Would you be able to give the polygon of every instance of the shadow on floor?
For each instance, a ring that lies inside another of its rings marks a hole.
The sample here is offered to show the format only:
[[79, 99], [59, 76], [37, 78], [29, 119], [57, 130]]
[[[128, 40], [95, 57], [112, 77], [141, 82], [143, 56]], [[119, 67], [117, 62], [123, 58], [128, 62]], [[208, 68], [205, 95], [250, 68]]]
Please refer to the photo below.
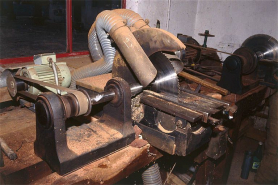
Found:
[[241, 168], [244, 158], [244, 152], [248, 150], [255, 151], [258, 145], [258, 141], [251, 139], [247, 137], [242, 137], [237, 143], [234, 155], [232, 162], [231, 168], [228, 179], [227, 183], [228, 185], [237, 184], [256, 184], [254, 181], [255, 173], [250, 171], [248, 179], [243, 179], [240, 177], [241, 173]]

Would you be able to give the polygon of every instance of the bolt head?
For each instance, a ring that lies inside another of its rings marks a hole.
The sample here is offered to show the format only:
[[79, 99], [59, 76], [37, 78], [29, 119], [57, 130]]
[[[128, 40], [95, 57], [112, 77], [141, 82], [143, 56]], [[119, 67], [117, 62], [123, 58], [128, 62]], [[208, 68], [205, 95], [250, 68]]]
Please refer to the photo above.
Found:
[[182, 126], [182, 122], [183, 121], [179, 120], [177, 121], [176, 122], [176, 126], [181, 127]]
[[10, 87], [13, 88], [14, 88], [15, 85], [13, 81], [10, 82]]

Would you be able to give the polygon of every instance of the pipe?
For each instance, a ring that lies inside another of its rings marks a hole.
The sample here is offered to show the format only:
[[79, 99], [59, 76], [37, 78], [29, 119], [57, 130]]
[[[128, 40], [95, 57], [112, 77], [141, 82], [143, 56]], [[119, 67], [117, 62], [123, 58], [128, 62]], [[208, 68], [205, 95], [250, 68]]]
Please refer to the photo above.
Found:
[[162, 181], [161, 178], [158, 164], [157, 163], [153, 165], [143, 172], [142, 176], [143, 182], [144, 185], [154, 185], [152, 184], [158, 185], [162, 185]]
[[[156, 77], [157, 72], [155, 68], [131, 32], [127, 26], [126, 28], [124, 21], [121, 16], [114, 12], [106, 10], [102, 12], [97, 16], [96, 20], [91, 29], [93, 35], [94, 31], [94, 26], [104, 54], [104, 61], [98, 60], [98, 64], [97, 68], [94, 64], [81, 69], [73, 73], [71, 88], [75, 88], [75, 83], [79, 76], [85, 76], [81, 73], [85, 73], [91, 76], [96, 76], [90, 73], [92, 70], [92, 73], [99, 73], [103, 74], [111, 71], [115, 54], [115, 48], [112, 47], [110, 41], [107, 36], [107, 31], [120, 49], [130, 66], [137, 77], [141, 84], [145, 87]], [[96, 48], [98, 44], [94, 44], [92, 48]]]
[[75, 89], [76, 87], [76, 80], [83, 78], [92, 77], [90, 76], [95, 76], [107, 73], [111, 70], [106, 70], [108, 69], [102, 66], [108, 65], [104, 59], [105, 58], [101, 58], [101, 59], [95, 62], [81, 67], [75, 70], [73, 74], [72, 75], [70, 88]]
[[95, 61], [96, 61], [100, 60], [103, 56], [102, 50], [100, 44], [98, 40], [96, 31], [95, 26], [96, 22], [94, 22], [89, 31], [88, 36], [88, 44], [89, 50], [91, 54], [92, 59]]
[[[49, 60], [49, 64], [50, 63], [53, 70], [55, 82], [56, 85], [59, 86], [59, 82], [57, 70], [57, 66], [56, 65], [52, 59], [51, 57]], [[57, 90], [57, 94], [61, 95], [61, 92], [58, 88]]]
[[0, 139], [0, 146], [5, 155], [11, 160], [13, 160], [17, 159], [17, 156], [15, 152], [11, 149], [9, 147], [6, 143], [1, 137]]
[[191, 73], [195, 73], [196, 74], [204, 77], [210, 79], [214, 81], [219, 82], [219, 80], [210, 76], [200, 72], [187, 68], [183, 68], [184, 70], [190, 72]]
[[[97, 94], [94, 94], [91, 96], [90, 97], [91, 104], [94, 105], [106, 102], [113, 100], [116, 94], [115, 93], [113, 90], [107, 90], [109, 91], [105, 91]], [[139, 84], [133, 84], [130, 86], [131, 94], [132, 97], [142, 92], [143, 91], [143, 87]]]
[[115, 95], [115, 92], [113, 91], [104, 91], [104, 92], [96, 94], [95, 94], [92, 96], [90, 96], [90, 100], [92, 105], [100, 104], [101, 103], [108, 102], [114, 99]]
[[[94, 76], [97, 74], [102, 74], [107, 73], [111, 71], [112, 67], [107, 70], [104, 71], [101, 66], [101, 63], [103, 64], [103, 66], [109, 65], [109, 61], [105, 62], [104, 60], [97, 65], [98, 67], [97, 69], [95, 65], [88, 65], [87, 67], [80, 69], [76, 70], [73, 74], [72, 83], [71, 88], [75, 88], [75, 81], [80, 78], [76, 78], [79, 77], [85, 77]], [[90, 30], [88, 34], [88, 46], [91, 54], [92, 60], [97, 61], [103, 58], [103, 54], [98, 37], [96, 29], [96, 21], [95, 21]], [[133, 26], [138, 29], [141, 28], [150, 28], [140, 15], [130, 10], [120, 9], [115, 9], [117, 10], [112, 10], [121, 16], [122, 18], [127, 20], [127, 26]], [[112, 52], [111, 56], [113, 55], [114, 51], [112, 47], [109, 43], [106, 43], [107, 50], [109, 50]], [[92, 74], [90, 74], [90, 71], [92, 71]], [[99, 72], [95, 70], [100, 70]]]
[[[116, 10], [111, 10], [121, 16], [122, 18], [126, 20], [126, 23], [128, 27], [133, 26], [137, 29], [145, 28], [149, 28], [148, 24], [146, 23], [140, 15], [136, 13], [131, 10], [125, 9], [114, 9]], [[95, 61], [100, 60], [103, 56], [102, 50], [100, 46], [95, 27], [96, 27], [96, 23], [95, 21], [93, 25], [92, 25], [88, 34], [88, 44], [91, 55], [93, 60]]]
[[144, 21], [144, 19], [138, 14], [131, 10], [127, 9], [115, 9], [111, 11], [118, 13], [116, 14], [118, 14], [124, 19], [127, 21], [127, 26], [131, 27], [135, 27], [137, 29], [150, 28], [150, 27], [146, 22], [148, 21]]
[[131, 32], [128, 27], [122, 27], [120, 28], [114, 32], [110, 33], [111, 36], [117, 45], [127, 62], [142, 86], [145, 87], [151, 83], [157, 75], [157, 71], [148, 57], [134, 36]]
[[[89, 40], [89, 48], [92, 55], [93, 60], [98, 61], [78, 69], [72, 75], [71, 88], [75, 89], [77, 79], [103, 74], [107, 73], [111, 71], [114, 58], [116, 52], [115, 48], [111, 46], [111, 41], [109, 40], [106, 32], [110, 32], [112, 28], [116, 29], [120, 27], [125, 26], [123, 19], [118, 15], [107, 10], [100, 13], [97, 17], [89, 32], [88, 38]], [[101, 51], [101, 47], [105, 57], [100, 57], [103, 55]], [[100, 48], [99, 42], [101, 44]]]

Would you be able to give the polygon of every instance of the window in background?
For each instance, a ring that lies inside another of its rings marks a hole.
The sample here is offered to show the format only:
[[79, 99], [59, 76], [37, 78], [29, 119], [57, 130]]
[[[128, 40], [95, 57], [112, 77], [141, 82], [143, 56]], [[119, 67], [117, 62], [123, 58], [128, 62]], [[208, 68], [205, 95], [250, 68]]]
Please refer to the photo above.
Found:
[[31, 56], [40, 53], [44, 53], [53, 52], [58, 53], [65, 52], [66, 48], [66, 21], [65, 0], [45, 0], [33, 1], [19, 0], [15, 1], [3, 0], [1, 2], [0, 30], [1, 28], [0, 39], [1, 43], [0, 44], [0, 58], [7, 58], [27, 56]]
[[72, 16], [73, 26], [73, 51], [81, 51], [88, 50], [88, 33], [91, 26], [94, 22], [96, 18], [96, 17], [101, 11], [121, 8], [121, 0], [73, 0], [72, 3], [72, 10], [73, 18]]
[[[18, 0], [14, 1], [8, 0], [0, 0], [0, 59], [21, 57], [28, 56], [32, 56], [36, 54], [53, 52], [58, 53], [66, 53], [66, 47], [66, 0]], [[87, 34], [98, 13], [104, 10], [109, 10], [119, 8], [121, 7], [121, 0], [72, 0], [72, 11], [73, 51], [83, 51], [88, 50]]]

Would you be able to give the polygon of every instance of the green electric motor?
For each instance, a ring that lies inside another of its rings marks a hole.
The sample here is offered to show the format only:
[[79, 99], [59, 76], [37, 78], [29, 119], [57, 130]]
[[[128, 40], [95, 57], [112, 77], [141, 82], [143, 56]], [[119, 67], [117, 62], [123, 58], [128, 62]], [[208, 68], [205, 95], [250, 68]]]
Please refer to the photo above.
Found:
[[[20, 72], [20, 76], [22, 76], [33, 79], [57, 85], [64, 87], [69, 87], [71, 82], [71, 74], [69, 69], [65, 62], [56, 62], [56, 56], [55, 54], [49, 55], [43, 54], [35, 56], [34, 55], [34, 59], [35, 65], [29, 65], [22, 68]], [[37, 95], [41, 93], [41, 91], [35, 87], [33, 86], [28, 86], [28, 90], [27, 91], [32, 94]], [[57, 94], [57, 90], [53, 88], [49, 87], [44, 87], [51, 91]], [[61, 93], [64, 94], [64, 92]]]

